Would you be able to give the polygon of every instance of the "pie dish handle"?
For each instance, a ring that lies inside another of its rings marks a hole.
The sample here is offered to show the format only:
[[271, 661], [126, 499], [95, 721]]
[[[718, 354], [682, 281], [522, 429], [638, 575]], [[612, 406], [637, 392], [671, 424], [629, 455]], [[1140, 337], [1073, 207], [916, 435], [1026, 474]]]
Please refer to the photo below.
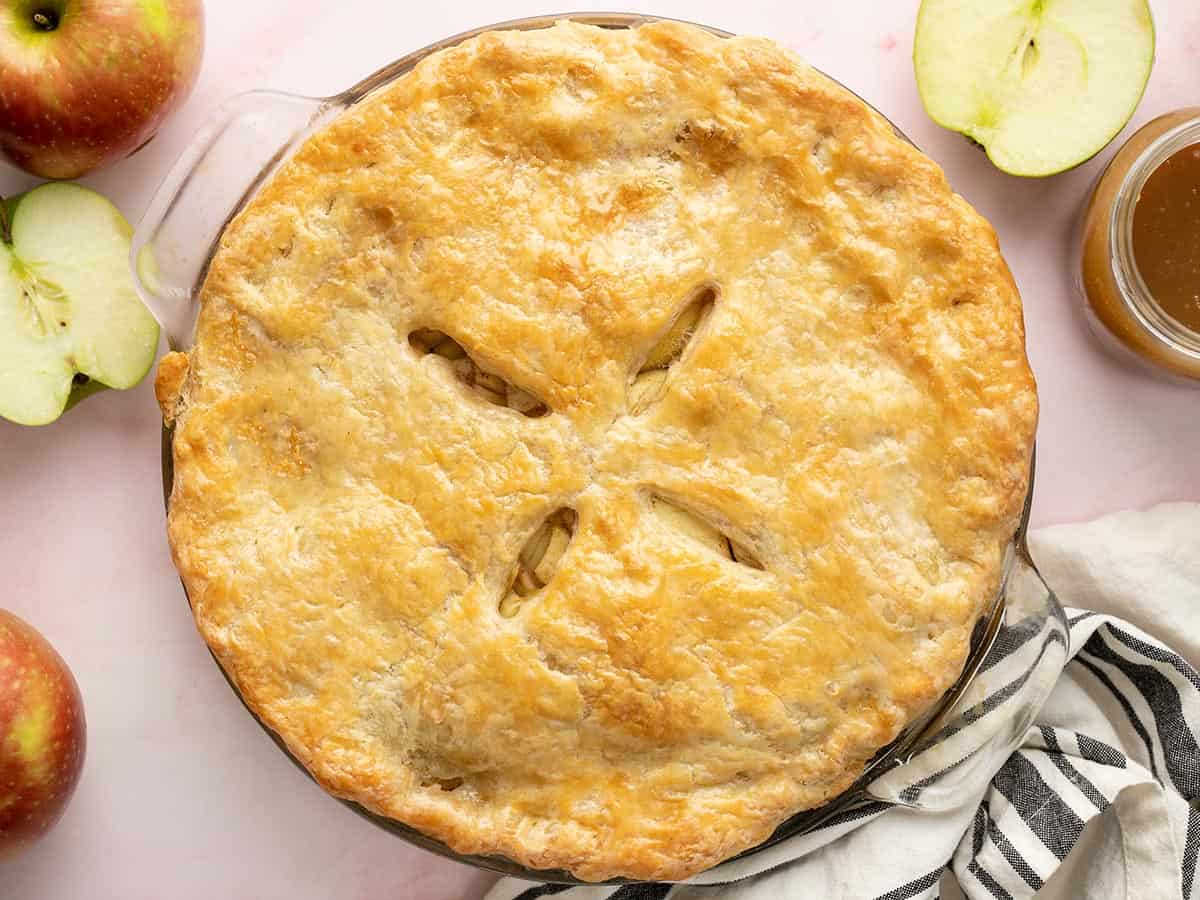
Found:
[[201, 129], [170, 170], [153, 197], [134, 233], [129, 257], [136, 288], [145, 304], [158, 321], [172, 349], [186, 349], [190, 344], [195, 321], [198, 289], [224, 227], [284, 158], [327, 117], [343, 108], [339, 99], [314, 98], [273, 91], [253, 91], [230, 97]]
[[989, 651], [962, 697], [944, 714], [912, 752], [870, 784], [867, 793], [876, 800], [934, 813], [959, 808], [985, 786], [1022, 742], [1060, 675], [1069, 655], [1069, 626], [1061, 605], [1034, 565], [1023, 538], [1013, 548], [1013, 558], [1002, 588], [1005, 612]]

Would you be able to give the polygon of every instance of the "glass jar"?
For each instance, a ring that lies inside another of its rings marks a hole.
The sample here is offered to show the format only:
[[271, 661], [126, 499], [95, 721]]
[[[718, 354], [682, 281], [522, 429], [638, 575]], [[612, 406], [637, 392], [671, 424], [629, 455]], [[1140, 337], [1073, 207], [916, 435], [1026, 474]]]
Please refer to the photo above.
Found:
[[1098, 335], [1121, 355], [1138, 360], [1160, 374], [1200, 386], [1200, 335], [1166, 312], [1151, 293], [1139, 271], [1134, 254], [1134, 214], [1144, 186], [1152, 174], [1178, 151], [1200, 143], [1200, 106], [1165, 114], [1146, 124], [1125, 143], [1099, 177], [1086, 205], [1081, 225], [1080, 282], [1089, 322]]

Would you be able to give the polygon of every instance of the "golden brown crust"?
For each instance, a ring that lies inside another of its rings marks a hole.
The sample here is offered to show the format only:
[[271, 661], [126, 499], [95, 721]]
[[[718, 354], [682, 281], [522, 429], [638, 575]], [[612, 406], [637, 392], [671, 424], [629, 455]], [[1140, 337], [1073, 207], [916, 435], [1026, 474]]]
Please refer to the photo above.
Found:
[[[765, 39], [724, 39], [675, 23], [614, 32], [566, 23], [542, 31], [489, 33], [433, 56], [310, 139], [227, 230], [209, 274], [176, 435], [169, 536], [202, 633], [250, 705], [328, 790], [419, 828], [462, 852], [503, 854], [533, 868], [564, 867], [584, 878], [682, 879], [762, 840], [786, 817], [843, 792], [873, 753], [937, 699], [961, 671], [971, 626], [993, 594], [1026, 488], [1037, 403], [1024, 352], [1020, 301], [990, 227], [946, 185], [942, 172], [854, 97]], [[448, 333], [482, 369], [543, 401], [552, 412], [536, 418], [485, 401], [407, 339], [420, 328]], [[699, 285], [720, 292], [656, 397], [634, 416], [626, 405], [633, 376]], [[500, 614], [519, 557], [548, 515], [574, 509], [574, 534], [545, 587]], [[179, 364], [168, 357], [159, 376], [169, 398], [179, 395]], [[685, 510], [708, 524], [680, 529], [658, 506]], [[701, 537], [720, 532], [737, 547], [723, 556]]]
[[188, 357], [185, 353], [173, 351], [165, 355], [160, 361], [157, 369], [154, 387], [155, 395], [165, 422], [169, 425], [173, 423], [180, 404], [183, 386], [189, 367]]

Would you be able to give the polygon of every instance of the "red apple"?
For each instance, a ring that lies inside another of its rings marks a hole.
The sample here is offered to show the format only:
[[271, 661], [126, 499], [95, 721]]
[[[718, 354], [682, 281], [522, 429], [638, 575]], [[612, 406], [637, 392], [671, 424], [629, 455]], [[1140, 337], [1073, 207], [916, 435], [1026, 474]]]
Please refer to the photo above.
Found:
[[57, 822], [75, 790], [85, 756], [86, 730], [80, 693], [69, 668], [50, 644], [31, 626], [10, 613], [0, 609], [0, 859], [41, 837]]
[[42, 178], [70, 179], [129, 155], [151, 139], [166, 116], [190, 94], [199, 69], [203, 48], [204, 27], [202, 0], [0, 0], [0, 151], [19, 167]]

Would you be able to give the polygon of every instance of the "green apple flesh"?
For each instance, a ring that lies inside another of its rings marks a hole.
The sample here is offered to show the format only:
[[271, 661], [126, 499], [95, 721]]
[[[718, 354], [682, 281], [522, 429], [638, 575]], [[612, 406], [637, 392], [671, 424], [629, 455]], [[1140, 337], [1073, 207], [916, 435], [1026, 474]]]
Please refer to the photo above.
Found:
[[75, 384], [92, 393], [98, 384], [125, 390], [137, 384], [149, 370], [157, 350], [158, 326], [135, 292], [129, 267], [130, 227], [117, 208], [101, 195], [74, 184], [46, 184], [19, 198], [8, 224], [11, 241], [0, 243], [0, 416], [21, 424], [36, 425], [52, 422], [65, 410]]
[[1106, 146], [1130, 118], [1145, 89], [1153, 63], [1155, 35], [1147, 0], [923, 0], [918, 17], [914, 47], [914, 63], [919, 93], [928, 112], [939, 125], [960, 132], [982, 145], [997, 167], [1014, 175], [1049, 176], [1080, 164]]

